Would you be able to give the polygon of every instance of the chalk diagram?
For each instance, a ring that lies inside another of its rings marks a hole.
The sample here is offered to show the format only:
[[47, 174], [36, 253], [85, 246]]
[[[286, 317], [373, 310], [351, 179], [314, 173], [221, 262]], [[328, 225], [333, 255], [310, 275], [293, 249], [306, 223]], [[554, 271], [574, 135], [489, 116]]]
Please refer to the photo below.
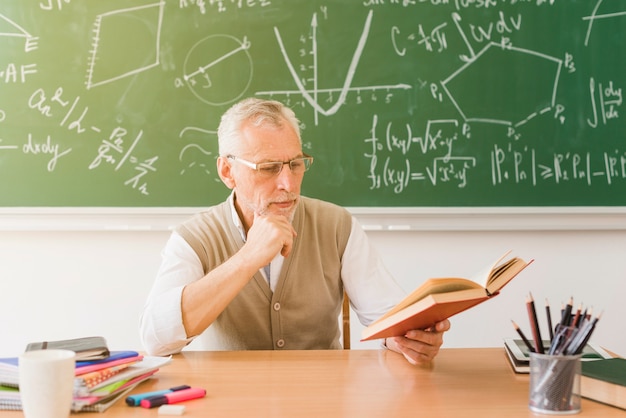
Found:
[[[159, 65], [160, 40], [165, 1], [116, 10], [98, 15], [93, 23], [92, 47], [89, 53], [87, 72], [86, 88], [90, 89], [103, 85], [146, 71]], [[123, 45], [113, 41], [123, 39]]]
[[598, 0], [595, 6], [591, 15], [583, 17], [583, 20], [588, 21], [588, 27], [584, 43], [585, 46], [588, 46], [589, 40], [591, 36], [592, 28], [596, 20], [600, 21], [599, 20], [626, 16], [626, 11], [610, 12], [606, 12], [598, 13], [602, 5], [603, 0]]
[[[317, 14], [314, 12], [311, 22], [311, 50], [309, 54], [313, 58], [312, 69], [312, 89], [307, 89], [302, 82], [300, 77], [289, 57], [278, 28], [274, 26], [274, 32], [283, 58], [293, 80], [297, 86], [297, 90], [278, 90], [257, 92], [256, 95], [268, 96], [283, 95], [301, 95], [314, 110], [315, 126], [319, 121], [319, 115], [327, 116], [334, 115], [341, 107], [345, 103], [348, 93], [352, 92], [384, 90], [388, 91], [396, 89], [408, 90], [412, 87], [406, 84], [363, 86], [356, 87], [352, 85], [353, 79], [358, 67], [360, 58], [365, 48], [370, 29], [374, 11], [370, 10], [365, 21], [362, 32], [356, 46], [342, 86], [331, 88], [319, 88], [318, 69], [317, 28], [318, 28]], [[322, 107], [319, 94], [331, 95], [335, 93], [339, 93], [336, 100], [326, 108]]]
[[[182, 175], [199, 171], [203, 174], [211, 176], [211, 170], [215, 168], [215, 157], [211, 158], [212, 155], [217, 154], [194, 142], [184, 146], [179, 153], [178, 157], [183, 167], [179, 174]], [[214, 147], [217, 149], [217, 132], [196, 127], [185, 127], [179, 134], [180, 138], [197, 133], [203, 136], [211, 136], [216, 139]], [[216, 177], [214, 181], [220, 181]]]
[[221, 105], [233, 102], [242, 97], [248, 88], [252, 80], [253, 70], [252, 60], [248, 50], [251, 44], [245, 37], [242, 42], [234, 37], [227, 35], [211, 35], [197, 42], [190, 50], [185, 59], [183, 68], [184, 73], [183, 78], [188, 88], [199, 100], [210, 105]]
[[[467, 62], [441, 83], [446, 94], [465, 122], [477, 122], [519, 127], [541, 114], [548, 112], [555, 107], [558, 84], [563, 62], [559, 59], [527, 49], [491, 42], [475, 55], [471, 56]], [[484, 97], [487, 89], [493, 98], [476, 106], [476, 98]]]
[[0, 37], [20, 37], [28, 39], [33, 37], [24, 29], [10, 19], [4, 15], [0, 13]]

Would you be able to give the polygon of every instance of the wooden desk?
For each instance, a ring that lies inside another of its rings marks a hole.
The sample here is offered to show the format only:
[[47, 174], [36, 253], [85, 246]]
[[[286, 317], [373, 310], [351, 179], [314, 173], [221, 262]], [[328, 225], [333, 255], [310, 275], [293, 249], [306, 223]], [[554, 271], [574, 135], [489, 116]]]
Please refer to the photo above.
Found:
[[[154, 378], [137, 386], [135, 393], [163, 389], [184, 384], [202, 387], [208, 391], [205, 398], [185, 402], [186, 411], [184, 416], [203, 417], [383, 417], [495, 417], [499, 418], [536, 417], [527, 407], [528, 387], [528, 375], [517, 375], [512, 372], [502, 348], [474, 349], [443, 349], [431, 367], [413, 367], [398, 354], [384, 350], [273, 351], [209, 352], [187, 352], [174, 356], [172, 363], [162, 368]], [[157, 410], [127, 406], [122, 399], [103, 414], [103, 418], [120, 417], [157, 417]], [[626, 417], [625, 411], [583, 399], [581, 417]], [[21, 412], [3, 412], [2, 416], [7, 418], [21, 416]]]

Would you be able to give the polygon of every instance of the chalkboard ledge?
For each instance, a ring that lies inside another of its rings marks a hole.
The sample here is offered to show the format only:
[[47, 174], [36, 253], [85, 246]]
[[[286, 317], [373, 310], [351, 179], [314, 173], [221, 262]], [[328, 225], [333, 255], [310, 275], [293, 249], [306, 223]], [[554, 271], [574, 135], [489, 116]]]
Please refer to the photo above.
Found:
[[[351, 207], [348, 208], [361, 223], [367, 231], [494, 231], [557, 230], [626, 230], [626, 207], [397, 207], [391, 208]], [[181, 222], [203, 208], [197, 207], [161, 207], [139, 208], [117, 207], [54, 207], [50, 208], [16, 207], [0, 208], [0, 231], [170, 231]]]

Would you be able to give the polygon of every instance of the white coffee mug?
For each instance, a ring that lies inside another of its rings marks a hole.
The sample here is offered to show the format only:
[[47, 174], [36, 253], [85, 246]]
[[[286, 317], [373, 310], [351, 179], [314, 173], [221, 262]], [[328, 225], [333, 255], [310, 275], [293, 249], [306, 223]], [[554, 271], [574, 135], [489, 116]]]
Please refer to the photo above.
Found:
[[67, 418], [70, 414], [73, 397], [73, 392], [75, 372], [75, 355], [74, 351], [50, 349], [52, 350], [43, 350], [29, 351], [19, 355], [19, 390], [23, 412], [26, 418]]

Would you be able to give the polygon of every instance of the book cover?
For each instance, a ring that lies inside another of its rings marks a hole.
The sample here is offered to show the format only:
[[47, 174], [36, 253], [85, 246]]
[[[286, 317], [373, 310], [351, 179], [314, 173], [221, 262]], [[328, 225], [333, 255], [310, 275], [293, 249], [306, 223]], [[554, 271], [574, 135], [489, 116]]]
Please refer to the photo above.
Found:
[[[113, 374], [108, 378], [103, 380], [89, 388], [83, 388], [83, 391], [76, 394], [82, 396], [99, 396], [108, 395], [111, 390], [117, 390], [116, 384], [125, 383], [130, 380], [149, 372], [154, 371], [170, 362], [171, 357], [161, 357], [145, 356], [139, 361], [128, 363], [125, 363], [129, 366]], [[76, 384], [74, 389], [77, 389]]]
[[626, 409], [626, 359], [622, 358], [612, 358], [581, 363], [581, 395], [586, 398], [623, 409]]
[[76, 367], [78, 368], [86, 366], [94, 365], [111, 362], [115, 360], [130, 358], [139, 356], [139, 353], [136, 351], [126, 350], [124, 351], [111, 351], [107, 357], [101, 359], [87, 360], [82, 360], [76, 361]]
[[76, 370], [76, 375], [80, 376], [91, 372], [100, 370], [111, 367], [129, 363], [135, 363], [142, 360], [144, 356], [140, 354], [133, 355], [135, 356], [108, 358], [98, 362], [86, 364], [79, 364], [77, 361]]
[[[118, 351], [111, 352], [111, 356], [101, 360], [76, 362], [76, 372], [75, 387], [83, 386], [86, 382], [84, 376], [88, 378], [90, 373], [95, 373], [105, 369], [118, 368], [123, 369], [142, 360], [144, 356], [135, 351]], [[18, 387], [19, 379], [19, 369], [18, 365], [19, 361], [19, 357], [11, 357], [9, 358], [0, 358], [0, 385]]]
[[[529, 349], [521, 339], [506, 338], [504, 341], [504, 345], [505, 351], [512, 367], [516, 373], [529, 373], [529, 366], [530, 358]], [[589, 342], [583, 349], [581, 356], [581, 360], [584, 362], [612, 358], [611, 354], [598, 345]], [[550, 340], [543, 340], [543, 343], [546, 347], [550, 345]]]
[[526, 374], [530, 373], [530, 365], [529, 360], [519, 360], [511, 351], [507, 345], [505, 345], [505, 352], [510, 365], [515, 373]]
[[0, 385], [0, 410], [21, 410], [21, 400], [18, 389], [16, 387]]
[[74, 412], [95, 410], [110, 402], [108, 401], [120, 399], [118, 395], [122, 392], [126, 393], [127, 389], [135, 386], [151, 377], [158, 372], [160, 368], [171, 362], [171, 356], [167, 357], [145, 356], [142, 360], [131, 365], [127, 368], [92, 388], [87, 393], [75, 394], [72, 408]]
[[109, 367], [80, 375], [75, 378], [74, 389], [75, 394], [84, 394], [88, 392], [104, 382], [108, 381], [125, 369], [134, 363], [125, 363], [115, 366]]
[[0, 385], [14, 387], [18, 387], [18, 363], [19, 361], [17, 357], [12, 357], [8, 358], [0, 358]]
[[433, 278], [427, 280], [387, 313], [364, 329], [362, 333], [362, 341], [403, 335], [408, 331], [414, 329], [425, 329], [441, 321], [481, 303], [497, 295], [504, 286], [531, 263], [515, 257], [502, 261], [509, 255], [509, 251], [481, 272], [471, 278]]
[[[519, 361], [529, 361], [530, 357], [530, 353], [528, 348], [521, 339], [504, 338], [505, 348], [506, 346]], [[601, 347], [593, 343], [588, 343], [583, 349], [581, 353], [581, 361], [604, 359], [612, 358], [613, 356]], [[550, 341], [544, 339], [543, 343], [545, 347], [550, 346]]]
[[86, 337], [53, 341], [32, 342], [28, 344], [25, 351], [52, 349], [64, 349], [76, 352], [76, 361], [84, 360], [99, 359], [105, 358], [109, 356], [109, 351], [105, 338], [100, 336], [93, 336], [89, 337]]

